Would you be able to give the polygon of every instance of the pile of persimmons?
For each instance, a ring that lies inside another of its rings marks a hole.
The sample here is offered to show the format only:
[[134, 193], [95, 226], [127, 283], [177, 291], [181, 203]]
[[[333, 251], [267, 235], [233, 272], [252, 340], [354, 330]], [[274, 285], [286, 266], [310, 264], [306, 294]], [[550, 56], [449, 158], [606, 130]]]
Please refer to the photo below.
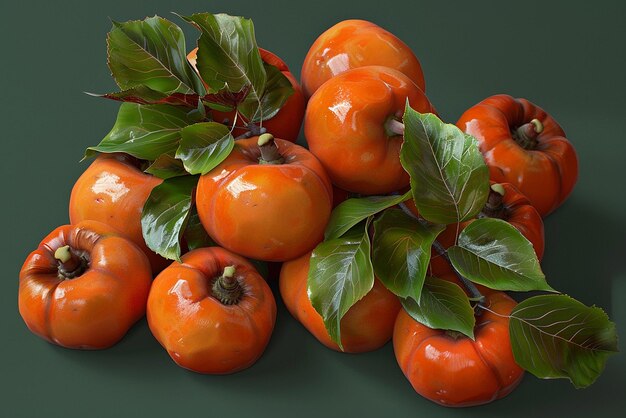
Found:
[[[577, 388], [590, 385], [602, 371], [608, 355], [617, 350], [615, 326], [600, 308], [587, 306], [551, 288], [539, 266], [544, 250], [543, 217], [555, 210], [571, 193], [578, 175], [576, 152], [558, 123], [535, 103], [501, 94], [489, 97], [467, 110], [455, 125], [443, 123], [428, 98], [421, 63], [405, 43], [376, 24], [360, 20], [342, 21], [321, 34], [310, 48], [302, 66], [301, 86], [280, 58], [257, 46], [251, 20], [220, 14], [200, 13], [181, 18], [199, 29], [198, 45], [188, 53], [181, 28], [159, 16], [115, 24], [107, 36], [107, 62], [120, 91], [98, 95], [122, 102], [113, 130], [96, 146], [88, 147], [85, 158], [96, 157], [73, 187], [69, 204], [70, 224], [55, 229], [27, 258], [20, 273], [19, 310], [30, 331], [52, 343], [75, 349], [104, 349], [118, 342], [135, 322], [146, 315], [151, 332], [178, 365], [200, 373], [227, 374], [249, 367], [259, 359], [270, 340], [276, 317], [275, 296], [265, 280], [279, 280], [280, 295], [289, 312], [322, 344], [337, 351], [359, 353], [378, 349], [392, 339], [398, 364], [418, 394], [446, 406], [474, 406], [506, 396], [518, 385], [526, 369], [541, 378], [568, 377]], [[307, 148], [295, 144], [303, 124]], [[539, 294], [524, 299], [521, 292]], [[515, 300], [507, 292], [518, 292]]]

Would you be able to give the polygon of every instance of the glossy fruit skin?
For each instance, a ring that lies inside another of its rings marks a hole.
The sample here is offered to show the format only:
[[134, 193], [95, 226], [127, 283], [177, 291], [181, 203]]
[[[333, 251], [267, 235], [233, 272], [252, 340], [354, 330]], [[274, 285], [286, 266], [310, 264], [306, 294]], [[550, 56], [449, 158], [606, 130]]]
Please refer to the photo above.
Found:
[[165, 267], [169, 262], [148, 248], [143, 238], [141, 224], [141, 215], [143, 207], [153, 188], [160, 184], [162, 180], [154, 176], [142, 172], [138, 167], [136, 159], [125, 154], [100, 154], [78, 179], [72, 189], [69, 204], [69, 215], [71, 224], [75, 224], [85, 220], [95, 220], [106, 224], [123, 233], [144, 251], [150, 262], [153, 273], [157, 273]]
[[[19, 311], [30, 331], [54, 344], [73, 349], [101, 349], [109, 347], [120, 341], [133, 324], [143, 316], [152, 279], [149, 263], [144, 253], [132, 242], [107, 225], [93, 221], [84, 221], [74, 225], [66, 225], [58, 227], [42, 240], [37, 249], [28, 256], [20, 272], [18, 300]], [[54, 256], [55, 250], [66, 245], [87, 253], [90, 259], [89, 266], [81, 275], [69, 280], [59, 276], [58, 263]]]
[[[181, 263], [174, 262], [156, 277], [148, 297], [147, 316], [149, 327], [155, 337], [179, 366], [196, 372], [210, 374], [223, 374], [232, 373], [249, 367], [261, 356], [270, 339], [276, 319], [276, 304], [269, 286], [247, 260], [219, 247], [199, 248], [181, 256]], [[212, 284], [227, 266], [235, 266], [235, 277], [244, 290], [243, 297], [234, 305], [225, 305], [212, 295]]]
[[[546, 216], [560, 205], [570, 194], [577, 180], [578, 174], [578, 163], [576, 153], [572, 145], [565, 137], [564, 131], [552, 117], [539, 107], [525, 99], [516, 99], [507, 95], [496, 95], [488, 98], [467, 110], [456, 123], [458, 127], [476, 138], [490, 170], [491, 180], [500, 183], [511, 183], [528, 198], [542, 216]], [[524, 149], [513, 138], [512, 131], [533, 119], [538, 119], [545, 129], [537, 135], [538, 146], [531, 150]]]
[[508, 318], [499, 315], [509, 315], [516, 303], [504, 293], [493, 291], [485, 294], [487, 307], [498, 314], [483, 310], [476, 319], [475, 342], [467, 337], [450, 334], [445, 331], [430, 329], [411, 318], [405, 310], [400, 311], [395, 325], [393, 338], [394, 350], [398, 364], [413, 387], [419, 394], [438, 404], [451, 407], [463, 407], [484, 404], [508, 395], [519, 383], [523, 376], [523, 370], [515, 362], [511, 348], [508, 327]]
[[[262, 126], [276, 137], [293, 142], [297, 141], [304, 115], [306, 102], [300, 85], [289, 69], [285, 62], [273, 53], [262, 48], [258, 48], [263, 62], [277, 67], [290, 81], [294, 91], [287, 99], [276, 115], [269, 119], [262, 121]], [[235, 111], [227, 112], [222, 112], [215, 110], [211, 110], [212, 119], [220, 123], [226, 119], [232, 124], [235, 115]], [[197, 47], [188, 54], [187, 58], [196, 71]], [[235, 137], [245, 133], [245, 129], [237, 128], [232, 131]]]
[[366, 195], [391, 193], [409, 186], [409, 176], [401, 165], [399, 157], [403, 140], [402, 135], [388, 133], [384, 127], [389, 119], [402, 119], [407, 98], [412, 108], [423, 113], [436, 113], [434, 109], [422, 91], [408, 77], [396, 70], [378, 66], [355, 68], [334, 77], [318, 89], [309, 101], [305, 115], [305, 135], [311, 151], [319, 158], [334, 184], [348, 191]]
[[[384, 286], [379, 280], [375, 279], [373, 289], [349, 309], [341, 321], [341, 336], [344, 352], [357, 353], [372, 351], [381, 347], [391, 339], [396, 316], [401, 308], [398, 298], [388, 290]], [[284, 302], [291, 315], [296, 319], [317, 339], [327, 347], [337, 351], [341, 351], [339, 347], [331, 338], [325, 328], [322, 318], [312, 305], [307, 292], [307, 282], [311, 252], [294, 260], [283, 263], [279, 281], [279, 289]]]
[[200, 178], [196, 193], [196, 205], [200, 219], [206, 231], [219, 245], [238, 254], [258, 260], [271, 261], [285, 261], [295, 258], [312, 249], [321, 241], [330, 214], [332, 202], [332, 187], [319, 161], [303, 147], [280, 139], [274, 140], [286, 162], [280, 165], [259, 164], [260, 153], [256, 137], [236, 141], [233, 151], [221, 164]]
[[360, 20], [346, 20], [336, 24], [320, 35], [310, 48], [304, 60], [301, 75], [302, 84], [306, 97], [310, 98], [321, 85], [331, 78], [350, 69], [372, 65], [383, 66], [395, 69], [407, 75], [421, 90], [425, 91], [424, 75], [419, 61], [407, 45], [394, 35], [371, 22]]

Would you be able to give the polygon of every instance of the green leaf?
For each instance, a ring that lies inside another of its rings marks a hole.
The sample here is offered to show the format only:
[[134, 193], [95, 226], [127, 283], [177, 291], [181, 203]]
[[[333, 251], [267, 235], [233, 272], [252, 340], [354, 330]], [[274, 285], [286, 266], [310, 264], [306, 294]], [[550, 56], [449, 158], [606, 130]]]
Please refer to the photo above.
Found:
[[182, 139], [175, 156], [182, 161], [186, 170], [191, 174], [205, 174], [214, 168], [224, 160], [230, 153], [234, 146], [234, 139], [230, 131], [225, 125], [215, 122], [205, 122], [187, 126], [181, 130]]
[[[251, 100], [259, 103], [264, 91], [267, 78], [255, 37], [252, 20], [223, 14], [197, 13], [183, 18], [201, 31], [201, 35], [198, 41], [197, 68], [202, 78], [210, 87], [211, 93], [217, 93], [223, 90], [234, 93], [248, 90], [244, 100]], [[250, 118], [251, 114], [246, 116]]]
[[[181, 29], [173, 23], [161, 17], [155, 16], [139, 21], [130, 21], [122, 23], [113, 22], [113, 27], [107, 37], [108, 64], [114, 78], [121, 89], [126, 90], [144, 86], [152, 91], [170, 95], [175, 93], [204, 95], [206, 91], [200, 78], [187, 61], [184, 35]], [[149, 90], [137, 90], [145, 92]]]
[[181, 139], [180, 129], [194, 122], [190, 120], [187, 109], [181, 107], [165, 105], [140, 105], [132, 103], [123, 103], [120, 107], [115, 124], [110, 132], [102, 140], [98, 146], [88, 148], [84, 157], [91, 157], [98, 152], [107, 153], [121, 152], [129, 154], [137, 158], [147, 160], [155, 160], [163, 154], [174, 155]]
[[264, 63], [264, 67], [267, 75], [267, 80], [264, 92], [260, 100], [260, 104], [255, 101], [246, 100], [238, 106], [238, 111], [245, 115], [251, 115], [250, 120], [255, 123], [259, 123], [263, 120], [268, 120], [276, 115], [287, 100], [294, 92], [293, 86], [289, 80], [277, 67]]
[[370, 256], [370, 240], [367, 232], [369, 225], [369, 220], [363, 224], [352, 229], [342, 237], [322, 242], [316, 247], [311, 256], [308, 280], [308, 293], [313, 306], [322, 317], [327, 330], [331, 338], [343, 350], [340, 332], [340, 323], [342, 318], [352, 306], [372, 289], [374, 282], [374, 274]]
[[413, 319], [430, 328], [456, 331], [462, 333], [470, 338], [474, 339], [474, 332], [475, 320], [474, 311], [466, 294], [458, 285], [445, 280], [428, 276], [425, 281], [420, 303], [411, 298], [401, 299], [401, 303], [406, 311]]
[[188, 112], [189, 117], [196, 122], [201, 122], [205, 121], [210, 120], [210, 115], [207, 114], [206, 108], [202, 100], [197, 100], [196, 104], [195, 109], [192, 110]]
[[[207, 100], [203, 100], [204, 105], [213, 110], [217, 110], [217, 111], [225, 113], [232, 111], [237, 107], [231, 104], [222, 104], [222, 103], [218, 101], [218, 102]], [[208, 98], [211, 99], [210, 95]], [[222, 121], [217, 121], [220, 122]]]
[[412, 218], [399, 209], [390, 209], [385, 211], [381, 217], [374, 222], [374, 233], [372, 258], [374, 270], [376, 275], [390, 291], [402, 298], [410, 297], [419, 302], [431, 254], [431, 247], [438, 234], [445, 229], [445, 225], [425, 225]]
[[199, 248], [209, 247], [217, 245], [209, 236], [202, 225], [195, 206], [190, 209], [190, 214], [183, 235], [189, 251]]
[[492, 218], [483, 218], [475, 221], [468, 225], [460, 234], [457, 246], [450, 247], [447, 251], [449, 258], [456, 270], [469, 280], [497, 290], [520, 291], [542, 290], [547, 291], [554, 291], [547, 283], [532, 245], [518, 230], [508, 223], [500, 219]]
[[143, 237], [148, 247], [158, 254], [168, 259], [180, 260], [181, 251], [180, 240], [189, 218], [192, 201], [192, 194], [197, 184], [198, 176], [183, 176], [167, 179], [153, 189], [143, 208], [141, 220]]
[[509, 326], [511, 343], [516, 362], [522, 367], [540, 378], [569, 378], [575, 387], [584, 388], [593, 383], [603, 370], [609, 355], [618, 351], [615, 324], [610, 322], [603, 310], [597, 307], [589, 307], [565, 295], [543, 295], [529, 298], [517, 305], [511, 314]]
[[153, 161], [149, 167], [144, 171], [157, 177], [164, 179], [186, 175], [188, 174], [183, 165], [182, 161], [166, 154], [163, 154]]
[[336, 207], [333, 211], [325, 231], [325, 239], [328, 240], [340, 237], [351, 228], [363, 220], [385, 209], [410, 199], [412, 193], [408, 192], [403, 195], [385, 196], [372, 196], [361, 198], [355, 198], [347, 199]]
[[445, 124], [433, 114], [421, 114], [410, 108], [407, 103], [403, 119], [405, 127], [404, 140], [400, 156], [402, 165], [411, 177], [411, 188], [416, 206], [421, 216], [430, 222], [442, 224], [457, 223], [471, 218], [478, 214], [485, 205], [489, 192], [489, 172], [475, 139], [452, 124]]

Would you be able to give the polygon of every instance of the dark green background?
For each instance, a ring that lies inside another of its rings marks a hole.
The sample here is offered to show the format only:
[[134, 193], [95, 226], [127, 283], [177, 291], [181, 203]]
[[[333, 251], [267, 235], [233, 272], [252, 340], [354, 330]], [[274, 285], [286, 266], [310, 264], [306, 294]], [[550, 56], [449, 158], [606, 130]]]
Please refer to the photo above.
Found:
[[[184, 24], [169, 11], [185, 14], [206, 11], [245, 15], [254, 19], [259, 44], [282, 56], [297, 76], [310, 43], [325, 29], [345, 18], [367, 18], [388, 29], [410, 45], [422, 62], [427, 82], [427, 93], [444, 118], [454, 122], [467, 107], [492, 94], [505, 93], [527, 98], [543, 107], [561, 123], [579, 153], [580, 179], [569, 201], [546, 220], [547, 247], [543, 268], [552, 286], [586, 303], [604, 307], [626, 340], [626, 235], [624, 177], [626, 146], [624, 127], [626, 80], [626, 3], [619, 1], [569, 2], [514, 2], [334, 1], [287, 2], [223, 1], [67, 1], [61, 2], [20, 0], [3, 5], [1, 30], [2, 136], [2, 216], [0, 322], [2, 326], [0, 412], [2, 417], [211, 416], [353, 416], [528, 416], [613, 416], [626, 410], [626, 355], [613, 355], [600, 379], [587, 390], [575, 390], [567, 381], [542, 381], [528, 374], [519, 388], [505, 399], [480, 408], [456, 410], [439, 407], [416, 394], [398, 368], [390, 344], [375, 352], [361, 355], [338, 354], [322, 347], [280, 306], [275, 332], [264, 356], [251, 369], [229, 376], [201, 376], [176, 367], [150, 334], [144, 320], [134, 327], [119, 345], [102, 352], [71, 351], [53, 346], [30, 334], [17, 313], [18, 272], [25, 257], [50, 230], [68, 221], [67, 202], [72, 184], [88, 164], [78, 164], [85, 146], [97, 144], [112, 126], [118, 104], [84, 95], [82, 91], [105, 92], [116, 90], [105, 62], [105, 37], [112, 19], [123, 21], [158, 14]], [[193, 30], [187, 29], [189, 49], [197, 38]]]

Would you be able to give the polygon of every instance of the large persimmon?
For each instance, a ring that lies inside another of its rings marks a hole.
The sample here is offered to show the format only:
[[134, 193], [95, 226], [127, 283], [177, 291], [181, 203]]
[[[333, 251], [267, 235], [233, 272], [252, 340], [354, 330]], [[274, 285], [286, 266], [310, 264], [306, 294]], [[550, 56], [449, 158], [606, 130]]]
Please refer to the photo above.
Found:
[[178, 365], [198, 373], [217, 374], [232, 373], [251, 366], [263, 353], [271, 337], [276, 317], [276, 304], [269, 286], [251, 264], [243, 258], [218, 247], [196, 249], [182, 256], [180, 262], [174, 262], [157, 276], [150, 291], [147, 304], [147, 317], [149, 326], [154, 336]]
[[391, 193], [409, 187], [409, 176], [402, 166], [399, 157], [403, 139], [403, 126], [401, 122], [407, 100], [412, 108], [422, 113], [435, 113], [435, 110], [421, 89], [404, 74], [394, 69], [378, 66], [371, 66], [352, 69], [332, 78], [319, 88], [309, 101], [305, 116], [305, 136], [311, 152], [319, 158], [334, 184], [347, 191], [366, 195]]
[[301, 146], [276, 138], [269, 134], [264, 134], [259, 137], [237, 140], [232, 152], [222, 163], [200, 178], [196, 193], [196, 204], [200, 220], [208, 233], [218, 244], [231, 251], [254, 259], [268, 261], [285, 261], [295, 258], [312, 249], [322, 240], [324, 231], [329, 218], [332, 204], [332, 187], [322, 166], [315, 156]]
[[[344, 351], [354, 353], [371, 351], [379, 348], [385, 344], [391, 339], [396, 317], [401, 307], [399, 299], [384, 286], [377, 278], [372, 288], [366, 295], [352, 306], [341, 320], [341, 338]], [[311, 251], [298, 258], [284, 263], [283, 262], [279, 282], [280, 293], [288, 310], [316, 339], [329, 348], [340, 352], [339, 346], [331, 338], [325, 327], [322, 317], [314, 308], [309, 297], [307, 289], [307, 282], [310, 265]]]
[[63, 225], [51, 232], [27, 258], [21, 270], [18, 298], [20, 314], [30, 330], [48, 341], [68, 348], [83, 349], [101, 349], [109, 347], [118, 342], [135, 322], [144, 316], [148, 294], [152, 280], [150, 266], [146, 257], [139, 247], [108, 225], [94, 221], [84, 221], [74, 225]]
[[354, 68], [374, 65], [383, 66], [395, 69], [407, 75], [421, 90], [425, 91], [424, 77], [420, 63], [418, 59], [407, 45], [393, 34], [373, 23], [365, 20], [352, 19], [340, 22], [330, 28], [320, 35], [310, 48], [303, 63], [301, 79], [304, 91], [307, 98], [311, 97], [319, 87], [332, 77]]

